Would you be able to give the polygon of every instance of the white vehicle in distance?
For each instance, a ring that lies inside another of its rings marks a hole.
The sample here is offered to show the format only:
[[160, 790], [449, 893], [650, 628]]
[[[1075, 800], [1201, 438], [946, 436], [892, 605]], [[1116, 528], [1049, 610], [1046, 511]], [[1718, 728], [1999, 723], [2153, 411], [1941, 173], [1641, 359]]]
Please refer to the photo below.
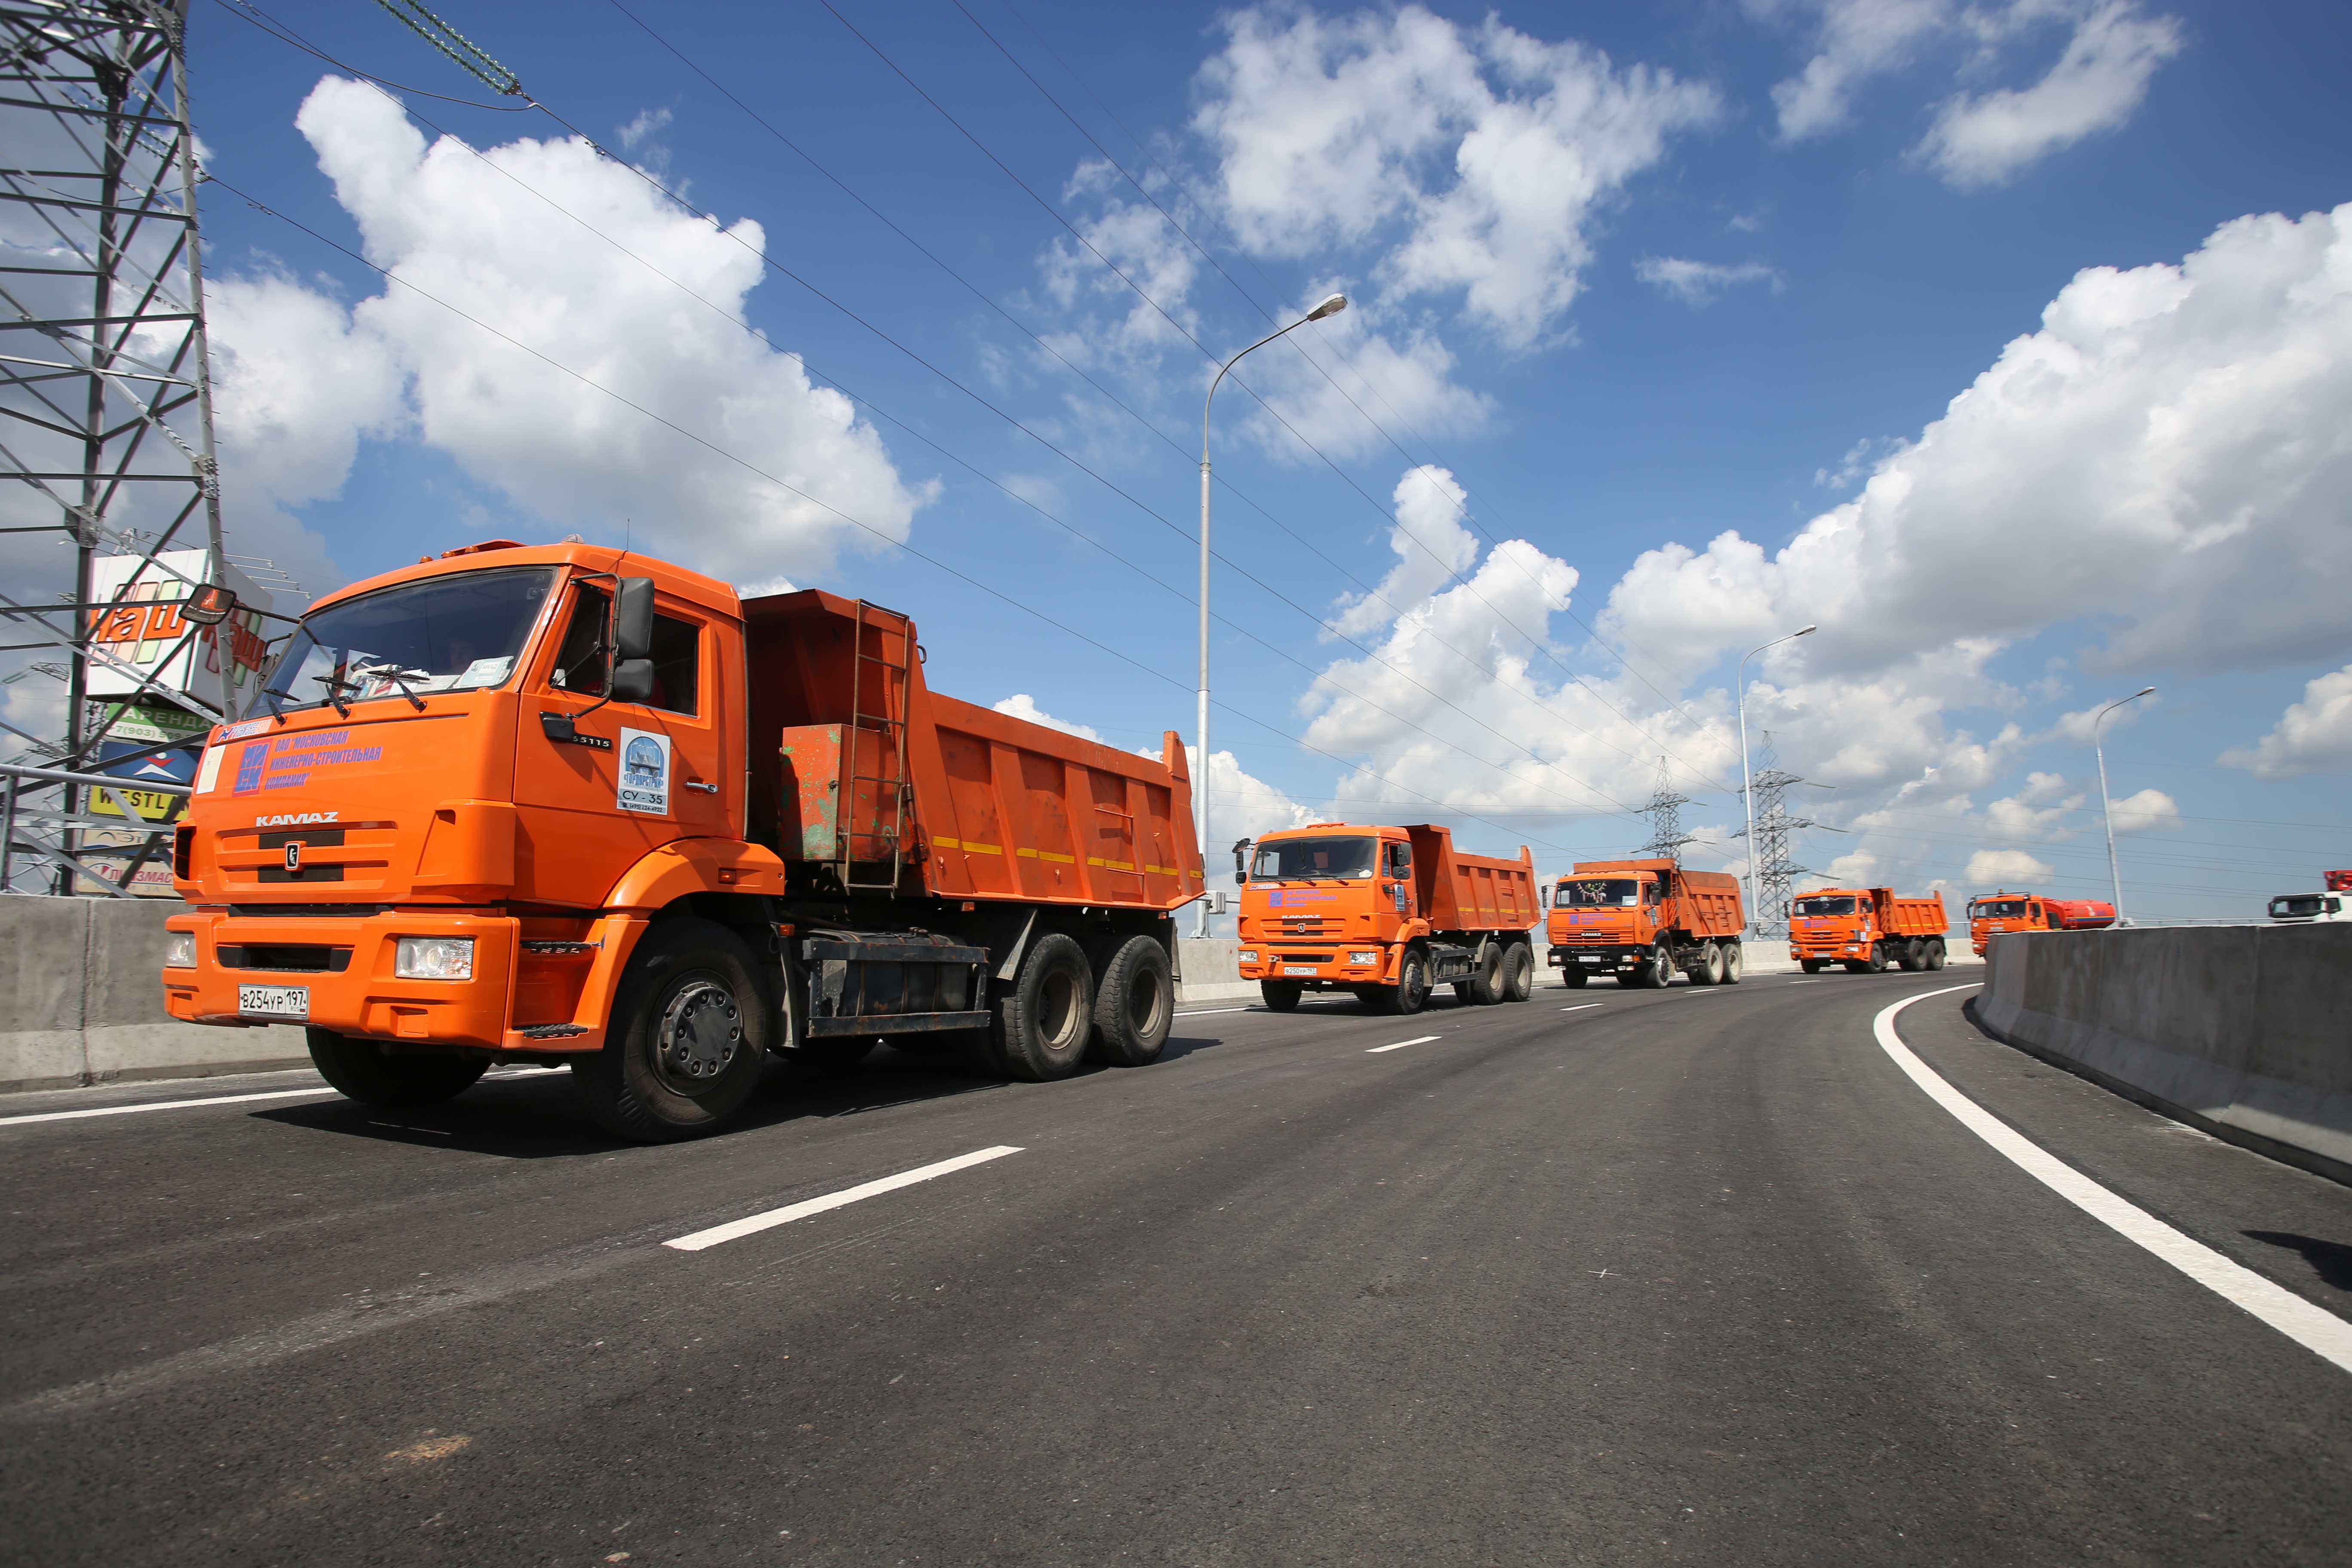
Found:
[[2352, 921], [2352, 893], [2327, 891], [2281, 895], [2269, 900], [2268, 911], [2271, 921], [2284, 923], [2306, 923]]

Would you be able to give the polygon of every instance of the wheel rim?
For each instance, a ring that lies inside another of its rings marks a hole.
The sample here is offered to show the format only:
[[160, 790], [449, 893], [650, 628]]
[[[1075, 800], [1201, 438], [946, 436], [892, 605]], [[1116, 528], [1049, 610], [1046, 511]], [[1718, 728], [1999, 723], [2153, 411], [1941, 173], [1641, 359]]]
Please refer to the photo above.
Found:
[[1066, 972], [1055, 972], [1045, 977], [1038, 990], [1037, 1018], [1041, 1040], [1051, 1049], [1060, 1049], [1067, 1045], [1076, 1014], [1077, 987], [1075, 978]]
[[707, 1091], [738, 1058], [744, 1045], [740, 1009], [730, 989], [715, 979], [697, 975], [678, 987], [663, 1012], [655, 1059], [657, 1075], [667, 1086], [690, 1096]]
[[1134, 978], [1128, 988], [1126, 1021], [1132, 1034], [1139, 1038], [1148, 1039], [1160, 1026], [1161, 1007], [1161, 989], [1154, 974], [1140, 972]]

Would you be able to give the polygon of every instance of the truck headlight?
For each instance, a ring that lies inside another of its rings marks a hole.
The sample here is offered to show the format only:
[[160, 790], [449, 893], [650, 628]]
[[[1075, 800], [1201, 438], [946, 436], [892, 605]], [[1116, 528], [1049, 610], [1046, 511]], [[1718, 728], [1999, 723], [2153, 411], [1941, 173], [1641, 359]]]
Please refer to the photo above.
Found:
[[193, 968], [196, 966], [196, 945], [195, 935], [193, 931], [166, 931], [164, 942], [163, 965], [167, 968]]
[[1351, 964], [1363, 965], [1378, 963], [1378, 953], [1374, 952], [1355, 952], [1349, 954], [1348, 962]]
[[1239, 962], [1253, 963], [1258, 962], [1258, 952], [1255, 950], [1244, 949], [1239, 952], [1238, 958]]
[[473, 978], [475, 939], [445, 937], [401, 937], [396, 940], [395, 977], [405, 979], [463, 980]]

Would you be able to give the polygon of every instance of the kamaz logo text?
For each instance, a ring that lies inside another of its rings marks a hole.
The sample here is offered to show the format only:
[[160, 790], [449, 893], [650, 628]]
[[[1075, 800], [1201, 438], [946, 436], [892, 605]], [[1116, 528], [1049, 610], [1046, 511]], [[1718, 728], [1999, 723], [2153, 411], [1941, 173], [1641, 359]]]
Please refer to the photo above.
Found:
[[302, 813], [257, 816], [254, 826], [257, 827], [276, 827], [331, 824], [339, 820], [340, 811], [331, 811], [320, 813]]

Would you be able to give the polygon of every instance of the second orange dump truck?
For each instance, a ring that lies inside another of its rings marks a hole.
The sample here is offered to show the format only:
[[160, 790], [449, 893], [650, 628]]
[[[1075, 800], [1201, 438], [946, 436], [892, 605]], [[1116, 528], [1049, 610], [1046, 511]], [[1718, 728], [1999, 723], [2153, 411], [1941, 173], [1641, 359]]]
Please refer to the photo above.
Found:
[[1906, 971], [1941, 970], [1946, 961], [1945, 935], [1950, 928], [1939, 892], [1924, 898], [1899, 897], [1890, 889], [1823, 888], [1801, 895], [1790, 901], [1790, 953], [1807, 973], [1815, 973], [1834, 963], [1853, 973], [1881, 973], [1893, 963]]
[[1529, 931], [1540, 913], [1531, 857], [1525, 846], [1517, 860], [1472, 856], [1454, 850], [1448, 828], [1432, 825], [1400, 826], [1321, 823], [1267, 836], [1235, 846], [1241, 893], [1238, 960], [1242, 978], [1257, 980], [1269, 1008], [1291, 1011], [1307, 991], [1349, 991], [1369, 1006], [1399, 1015], [1418, 1012], [1435, 984], [1452, 984], [1461, 1000], [1480, 1004], [1528, 1000], [1534, 966]]
[[883, 1037], [907, 1046], [971, 1037], [1004, 1076], [1044, 1080], [1074, 1072], [1084, 1057], [1130, 1066], [1157, 1057], [1172, 1019], [1172, 911], [1202, 893], [1183, 748], [1171, 732], [1155, 761], [931, 692], [908, 617], [816, 591], [744, 600], [727, 584], [648, 558], [582, 544], [524, 548], [501, 540], [447, 553], [326, 596], [305, 616], [270, 673], [255, 715], [212, 731], [174, 846], [174, 886], [194, 909], [169, 920], [163, 983], [173, 1016], [215, 1026], [301, 1026], [321, 1075], [350, 1097], [385, 1106], [420, 1106], [461, 1092], [495, 1062], [568, 1065], [585, 1110], [613, 1131], [652, 1142], [710, 1131], [743, 1108], [771, 1052], [833, 1059], [860, 1057]]
[[1745, 967], [1740, 938], [1745, 921], [1738, 879], [1727, 874], [1685, 870], [1671, 858], [1654, 858], [1581, 863], [1556, 883], [1548, 925], [1550, 964], [1560, 969], [1564, 986], [1582, 987], [1593, 974], [1612, 975], [1620, 984], [1664, 988], [1678, 969], [1698, 984], [1738, 984]]

